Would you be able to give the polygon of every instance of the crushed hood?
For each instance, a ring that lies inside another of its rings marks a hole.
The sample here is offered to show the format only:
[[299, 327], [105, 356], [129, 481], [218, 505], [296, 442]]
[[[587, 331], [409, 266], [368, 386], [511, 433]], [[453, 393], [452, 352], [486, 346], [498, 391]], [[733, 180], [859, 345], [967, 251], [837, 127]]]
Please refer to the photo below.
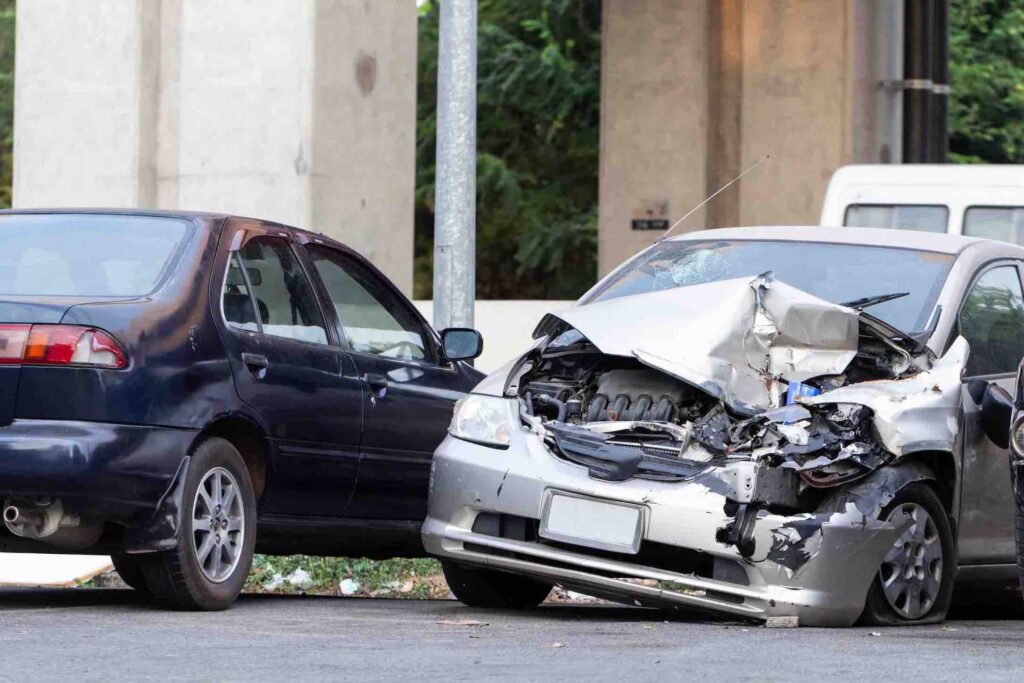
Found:
[[640, 362], [695, 386], [726, 403], [736, 411], [752, 414], [780, 405], [781, 380], [800, 382], [810, 378], [841, 373], [857, 354], [861, 314], [856, 310], [828, 302], [765, 275], [752, 279], [742, 278], [669, 289], [595, 303], [554, 314], [574, 328], [605, 354], [636, 357]]

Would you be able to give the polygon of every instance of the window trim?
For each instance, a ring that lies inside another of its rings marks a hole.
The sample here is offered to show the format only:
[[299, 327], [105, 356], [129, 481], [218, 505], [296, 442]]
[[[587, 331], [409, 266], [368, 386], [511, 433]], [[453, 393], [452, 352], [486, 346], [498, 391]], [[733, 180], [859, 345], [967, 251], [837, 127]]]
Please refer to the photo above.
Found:
[[[882, 202], [866, 203], [858, 203], [854, 202], [846, 205], [843, 210], [843, 227], [854, 228], [858, 228], [862, 226], [848, 225], [849, 214], [850, 208], [895, 208], [899, 207], [914, 208], [942, 208], [945, 212], [945, 228], [941, 231], [916, 230], [916, 232], [928, 232], [934, 234], [949, 234], [951, 210], [949, 205], [945, 204], [911, 203]], [[879, 229], [877, 228], [869, 227], [864, 229]], [[885, 228], [888, 229], [904, 229], [902, 228]]]
[[[276, 229], [275, 233], [265, 228], [255, 229], [251, 226], [239, 227], [232, 237], [245, 233], [237, 249], [229, 249], [227, 253], [228, 257], [225, 263], [219, 299], [220, 315], [226, 329], [231, 333], [246, 336], [256, 336], [278, 342], [290, 342], [317, 349], [336, 349], [340, 347], [331, 330], [316, 284], [311, 277], [302, 254], [298, 253], [295, 242], [287, 232]], [[262, 237], [282, 239], [295, 257], [312, 290], [314, 300], [323, 321], [327, 343], [323, 344], [265, 333], [255, 300], [255, 293], [252, 287], [246, 267], [240, 256], [241, 249], [251, 241]], [[246, 282], [258, 327], [257, 331], [247, 330], [234, 326], [227, 320], [224, 311], [223, 295], [230, 266], [230, 258], [238, 258]]]
[[262, 324], [253, 294], [251, 284], [245, 267], [237, 251], [228, 251], [220, 292], [219, 301], [221, 318], [227, 328], [238, 333], [249, 333], [254, 332], [237, 326], [226, 318], [224, 300], [232, 259], [236, 262], [242, 273], [245, 283], [250, 306], [253, 312], [257, 327], [256, 334], [262, 334]]
[[[954, 332], [949, 341], [946, 348], [954, 342], [957, 336], [962, 336], [961, 321], [962, 312], [967, 300], [978, 280], [991, 270], [1002, 267], [1011, 267], [1016, 271], [1022, 294], [1024, 297], [1024, 274], [1022, 270], [1024, 266], [1024, 261], [1010, 258], [998, 258], [981, 265], [972, 276], [961, 297], [960, 303], [957, 309]], [[1012, 370], [1004, 372], [975, 375], [967, 374], [966, 364], [962, 379], [965, 383], [968, 379], [1002, 379], [1017, 375], [1019, 363]]]
[[[350, 250], [320, 241], [316, 240], [299, 246], [304, 258], [308, 260], [310, 270], [314, 273], [325, 303], [330, 303], [332, 321], [336, 328], [335, 332], [342, 341], [348, 353], [370, 359], [385, 360], [416, 367], [441, 368], [453, 366], [440, 352], [440, 340], [436, 332], [404, 294], [392, 283], [390, 279], [365, 258]], [[393, 358], [356, 350], [349, 341], [343, 322], [330, 295], [330, 291], [317, 269], [311, 252], [313, 248], [324, 249], [365, 269], [391, 292], [398, 301], [420, 326], [423, 339], [429, 348], [425, 349], [431, 357], [420, 360]]]

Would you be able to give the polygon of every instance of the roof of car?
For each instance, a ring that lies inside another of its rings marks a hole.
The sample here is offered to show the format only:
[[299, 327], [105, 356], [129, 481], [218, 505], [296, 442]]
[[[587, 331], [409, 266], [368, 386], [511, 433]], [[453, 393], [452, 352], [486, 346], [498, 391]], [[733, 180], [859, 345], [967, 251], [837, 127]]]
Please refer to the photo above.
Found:
[[162, 217], [198, 219], [213, 222], [229, 218], [242, 220], [257, 221], [279, 228], [306, 234], [318, 238], [322, 238], [330, 242], [344, 247], [345, 245], [330, 237], [322, 234], [263, 218], [218, 212], [191, 211], [181, 210], [152, 209], [114, 208], [48, 208], [14, 209], [0, 210], [0, 215], [24, 215], [69, 214], [157, 216]]
[[[711, 239], [796, 241], [837, 243], [912, 249], [951, 254], [958, 254], [971, 245], [992, 242], [981, 238], [921, 231], [867, 228], [805, 226], [761, 226], [733, 228], [700, 230], [674, 236], [672, 240], [704, 240]], [[1004, 243], [1007, 248], [1024, 255], [1024, 248], [1008, 243]]]

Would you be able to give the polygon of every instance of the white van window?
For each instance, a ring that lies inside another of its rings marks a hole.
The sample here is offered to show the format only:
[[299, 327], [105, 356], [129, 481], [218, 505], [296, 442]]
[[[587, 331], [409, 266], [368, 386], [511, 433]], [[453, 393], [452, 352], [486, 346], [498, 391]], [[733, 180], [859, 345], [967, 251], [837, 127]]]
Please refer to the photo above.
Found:
[[949, 208], [943, 205], [895, 205], [873, 204], [854, 204], [847, 207], [844, 219], [844, 226], [851, 227], [883, 228], [943, 233], [947, 231]]
[[966, 210], [962, 231], [964, 235], [1004, 241], [1019, 244], [1024, 244], [1024, 207], [970, 207]]

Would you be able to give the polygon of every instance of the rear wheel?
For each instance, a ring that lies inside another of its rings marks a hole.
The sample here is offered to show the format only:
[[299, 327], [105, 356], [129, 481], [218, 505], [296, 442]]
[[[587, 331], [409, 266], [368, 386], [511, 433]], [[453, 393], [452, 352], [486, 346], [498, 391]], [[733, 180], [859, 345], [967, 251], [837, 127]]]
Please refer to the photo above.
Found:
[[442, 567], [447, 584], [456, 598], [468, 606], [486, 608], [529, 609], [538, 606], [549, 594], [553, 584], [526, 577], [498, 571], [473, 567], [450, 561], [442, 561]]
[[142, 566], [145, 560], [143, 556], [120, 553], [111, 556], [113, 565], [118, 574], [121, 578], [128, 586], [141, 594], [147, 595], [151, 594], [145, 581]]
[[256, 536], [255, 496], [248, 472], [238, 451], [227, 441], [219, 438], [210, 438], [201, 443], [192, 454], [186, 479], [176, 548], [147, 558], [142, 565], [146, 583], [155, 597], [167, 606], [181, 609], [204, 610], [222, 610], [230, 606], [240, 593], [251, 568]]
[[956, 558], [952, 532], [946, 512], [933, 490], [925, 484], [915, 483], [904, 488], [882, 512], [880, 518], [897, 524], [908, 519], [912, 522], [905, 532], [897, 538], [884, 557], [879, 572], [869, 590], [860, 623], [875, 625], [894, 625], [936, 622], [944, 619], [949, 608], [956, 569]]

